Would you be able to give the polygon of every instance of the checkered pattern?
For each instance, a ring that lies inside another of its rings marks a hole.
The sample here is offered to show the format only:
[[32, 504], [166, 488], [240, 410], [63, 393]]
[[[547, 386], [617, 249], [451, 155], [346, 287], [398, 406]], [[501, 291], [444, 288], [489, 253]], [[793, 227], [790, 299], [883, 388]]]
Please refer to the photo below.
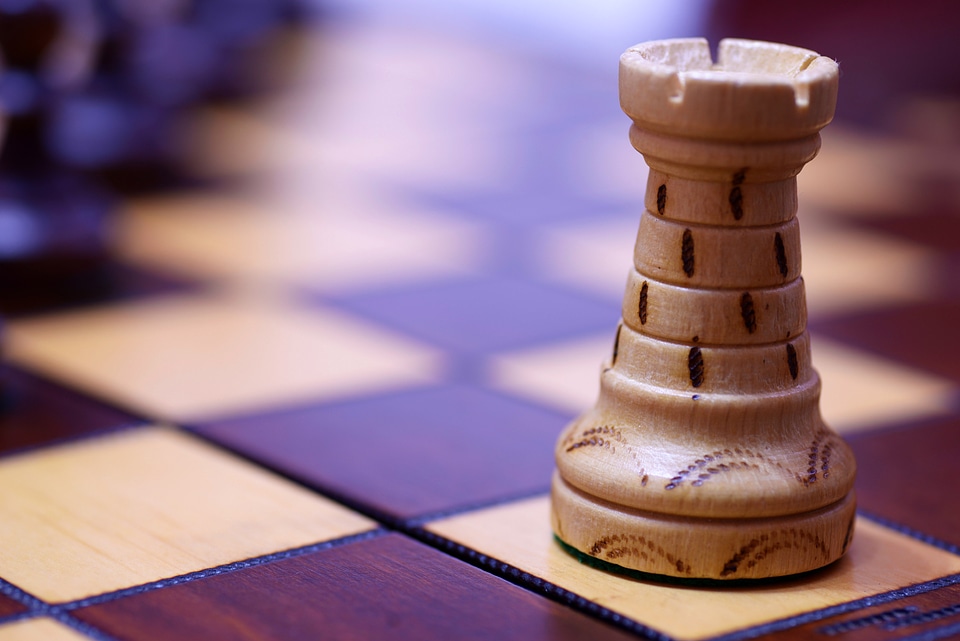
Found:
[[[201, 116], [193, 172], [219, 185], [216, 189], [138, 198], [125, 204], [118, 226], [117, 271], [150, 274], [171, 287], [139, 287], [75, 308], [21, 316], [9, 325], [4, 386], [10, 398], [0, 434], [0, 639], [293, 637], [307, 635], [431, 638], [711, 638], [720, 635], [786, 634], [816, 620], [851, 621], [900, 607], [921, 611], [936, 594], [945, 613], [908, 629], [924, 631], [951, 624], [949, 605], [960, 601], [960, 531], [951, 475], [923, 487], [927, 509], [900, 509], [916, 496], [889, 501], [890, 492], [952, 465], [957, 421], [958, 287], [947, 274], [960, 253], [943, 226], [957, 224], [958, 200], [940, 202], [935, 216], [916, 219], [910, 183], [897, 174], [901, 158], [919, 156], [918, 144], [828, 129], [821, 157], [801, 177], [801, 213], [814, 360], [825, 382], [822, 410], [828, 422], [851, 437], [862, 467], [885, 472], [862, 475], [860, 532], [847, 558], [828, 570], [778, 584], [721, 590], [664, 585], [611, 574], [580, 564], [553, 541], [546, 518], [553, 443], [565, 423], [595, 400], [600, 364], [612, 346], [647, 173], [641, 158], [629, 148], [612, 78], [455, 35], [356, 25], [325, 31], [314, 44], [326, 65], [307, 65], [292, 89], [258, 111], [213, 110]], [[913, 450], [885, 448], [908, 432]]]

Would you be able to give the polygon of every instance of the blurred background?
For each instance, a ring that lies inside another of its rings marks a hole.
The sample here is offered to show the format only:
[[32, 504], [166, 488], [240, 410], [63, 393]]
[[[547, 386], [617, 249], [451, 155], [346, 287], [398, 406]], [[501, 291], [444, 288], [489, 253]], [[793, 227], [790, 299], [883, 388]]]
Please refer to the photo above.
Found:
[[[643, 167], [626, 142], [624, 119], [617, 108], [617, 58], [627, 46], [648, 39], [695, 36], [761, 38], [807, 47], [839, 60], [843, 76], [836, 124], [827, 135], [839, 139], [804, 202], [812, 207], [829, 197], [828, 208], [895, 209], [904, 200], [955, 208], [958, 189], [960, 46], [954, 34], [958, 11], [949, 1], [797, 3], [773, 7], [761, 1], [689, 0], [674, 2], [607, 0], [601, 2], [380, 0], [166, 0], [157, 3], [134, 0], [4, 0], [0, 5], [0, 96], [6, 131], [0, 161], [0, 311], [17, 314], [61, 303], [119, 295], [138, 279], [132, 270], [152, 249], [137, 230], [143, 216], [117, 221], [127, 198], [231, 181], [266, 198], [337, 199], [330, 186], [361, 182], [364, 193], [393, 191], [385, 200], [411, 196], [469, 210], [499, 208], [512, 212], [501, 221], [559, 217], [566, 208], [605, 214], [636, 208], [641, 196]], [[271, 269], [270, 249], [251, 239], [252, 261]], [[497, 260], [508, 271], [517, 249], [500, 247]]]
[[[956, 276], [960, 246], [960, 42], [953, 34], [960, 9], [946, 0], [772, 4], [754, 0], [627, 1], [377, 0], [0, 0], [0, 95], [5, 133], [0, 153], [0, 311], [10, 319], [164, 293], [210, 288], [282, 292], [333, 306], [449, 351], [444, 378], [471, 384], [525, 386], [527, 393], [572, 412], [591, 403], [596, 389], [596, 364], [606, 355], [617, 318], [645, 185], [646, 167], [630, 146], [617, 95], [617, 57], [630, 45], [649, 39], [690, 36], [759, 38], [806, 47], [839, 60], [842, 77], [836, 122], [825, 130], [823, 152], [799, 177], [805, 265], [812, 328], [842, 338], [864, 309], [933, 296], [937, 304], [915, 312], [923, 322], [959, 323]], [[576, 331], [596, 337], [569, 347], [568, 360], [550, 376], [531, 375], [511, 351], [568, 337]], [[906, 406], [941, 407], [951, 386], [937, 379], [918, 395], [900, 387]], [[823, 398], [841, 423], [850, 388]], [[939, 360], [938, 326], [922, 349], [924, 363]], [[873, 417], [893, 420], [898, 401], [875, 406]], [[829, 378], [831, 349], [822, 349], [820, 367]], [[866, 348], [890, 342], [881, 331]], [[541, 285], [563, 289], [545, 296]]]

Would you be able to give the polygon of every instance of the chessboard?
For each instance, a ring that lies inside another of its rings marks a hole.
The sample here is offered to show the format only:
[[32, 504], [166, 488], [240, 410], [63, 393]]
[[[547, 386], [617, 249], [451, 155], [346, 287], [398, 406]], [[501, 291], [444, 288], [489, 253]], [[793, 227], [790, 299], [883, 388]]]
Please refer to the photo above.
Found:
[[824, 131], [822, 153], [799, 174], [801, 233], [813, 360], [823, 380], [822, 413], [851, 445], [858, 460], [856, 535], [845, 557], [825, 569], [786, 579], [702, 584], [614, 572], [585, 563], [554, 540], [548, 518], [554, 443], [567, 422], [595, 402], [601, 364], [611, 354], [648, 169], [630, 145], [616, 94], [616, 58], [605, 71], [479, 33], [424, 25], [330, 18], [295, 38], [298, 58], [278, 91], [243, 104], [208, 104], [194, 114], [184, 181], [123, 197], [115, 220], [107, 278], [83, 293], [47, 301], [42, 292], [5, 292], [0, 427], [0, 640], [141, 639], [746, 639], [750, 638], [937, 639], [960, 636], [960, 515], [956, 463], [960, 449], [960, 341], [960, 153], [957, 104], [921, 98], [903, 103], [902, 120], [867, 129], [839, 119]]

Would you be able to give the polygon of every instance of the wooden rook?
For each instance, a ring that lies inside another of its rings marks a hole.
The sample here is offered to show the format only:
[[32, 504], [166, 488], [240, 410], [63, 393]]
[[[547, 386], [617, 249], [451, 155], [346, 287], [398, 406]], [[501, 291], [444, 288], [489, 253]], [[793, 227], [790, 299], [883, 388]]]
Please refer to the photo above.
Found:
[[822, 422], [819, 410], [820, 380], [811, 366], [798, 232], [796, 174], [820, 149], [819, 130], [833, 118], [839, 69], [834, 61], [807, 50], [771, 43], [730, 39], [720, 42], [716, 64], [702, 38], [648, 42], [629, 49], [620, 59], [620, 104], [633, 121], [629, 139], [650, 166], [645, 203], [612, 356], [604, 365], [597, 405], [568, 426], [558, 441], [552, 492], [552, 525], [557, 538], [582, 553], [630, 569], [677, 577], [725, 580], [789, 575], [819, 568], [838, 559], [850, 544], [855, 521], [854, 459], [847, 445]]

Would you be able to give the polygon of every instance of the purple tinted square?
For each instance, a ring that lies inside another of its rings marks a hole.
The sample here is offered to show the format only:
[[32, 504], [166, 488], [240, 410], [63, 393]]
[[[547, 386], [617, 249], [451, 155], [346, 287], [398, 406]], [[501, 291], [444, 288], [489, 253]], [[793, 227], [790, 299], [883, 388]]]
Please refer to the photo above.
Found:
[[143, 419], [85, 396], [77, 392], [11, 367], [1, 367], [0, 372], [0, 455], [25, 448], [43, 445], [99, 432], [131, 426], [142, 423]]
[[235, 640], [389, 639], [399, 641], [490, 641], [573, 641], [581, 639], [626, 641], [637, 637], [586, 616], [401, 535], [390, 533], [273, 561], [151, 589], [73, 610], [72, 615], [114, 638], [159, 641], [193, 639], [212, 641]]
[[960, 325], [960, 299], [947, 299], [902, 304], [892, 307], [872, 310], [818, 321], [812, 325], [812, 329], [835, 340], [873, 352], [893, 360], [948, 379], [960, 382], [960, 370], [955, 365], [960, 355], [960, 341], [957, 337], [957, 329]]
[[611, 331], [616, 326], [620, 313], [619, 301], [601, 300], [558, 287], [503, 278], [449, 281], [376, 292], [368, 292], [339, 301], [345, 308], [423, 341], [460, 354], [474, 355], [513, 350], [598, 332]]
[[500, 500], [509, 497], [547, 490], [553, 466], [554, 441], [570, 417], [487, 390], [463, 386], [446, 386], [402, 392], [330, 405], [313, 406], [282, 413], [242, 418], [198, 426], [196, 430], [269, 466], [380, 515], [402, 519]]

